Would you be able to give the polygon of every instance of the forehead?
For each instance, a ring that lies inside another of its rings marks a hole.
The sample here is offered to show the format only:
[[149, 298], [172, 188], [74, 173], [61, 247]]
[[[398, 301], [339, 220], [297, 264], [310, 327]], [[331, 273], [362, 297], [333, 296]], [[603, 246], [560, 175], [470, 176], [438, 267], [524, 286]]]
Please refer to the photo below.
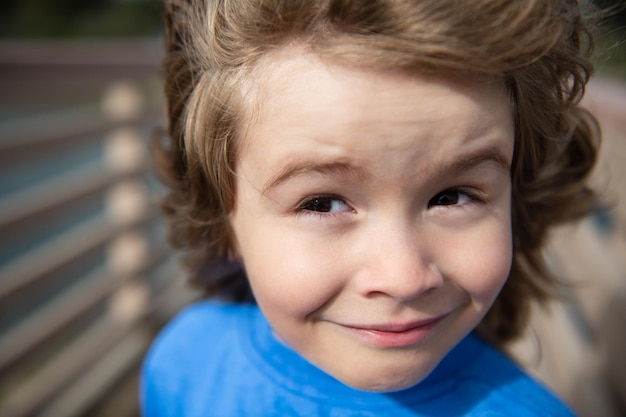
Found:
[[[485, 124], [497, 124], [499, 118], [512, 119], [512, 109], [502, 81], [498, 79], [465, 75], [461, 77], [440, 77], [414, 72], [349, 65], [307, 51], [304, 47], [294, 46], [281, 48], [262, 58], [251, 73], [248, 105], [245, 111], [246, 127], [241, 150], [266, 136], [265, 128], [291, 130], [291, 136], [307, 136], [312, 125], [328, 127], [335, 134], [350, 136], [353, 128], [381, 124], [390, 127], [390, 131], [411, 124], [421, 127], [445, 123], [450, 132], [483, 128]], [[473, 118], [471, 113], [478, 110], [492, 117]], [[404, 88], [390, 88], [395, 83]], [[441, 112], [442, 106], [447, 106], [448, 111]], [[464, 125], [461, 120], [472, 122]], [[407, 107], [416, 110], [407, 112]]]

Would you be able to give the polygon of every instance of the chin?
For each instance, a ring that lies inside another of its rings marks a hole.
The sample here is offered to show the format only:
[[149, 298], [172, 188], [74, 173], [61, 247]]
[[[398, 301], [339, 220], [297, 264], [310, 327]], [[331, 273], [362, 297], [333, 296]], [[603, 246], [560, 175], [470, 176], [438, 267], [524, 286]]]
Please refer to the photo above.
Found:
[[376, 393], [386, 393], [400, 391], [410, 388], [420, 383], [429, 375], [432, 370], [431, 370], [424, 375], [419, 375], [413, 374], [402, 376], [395, 373], [391, 375], [386, 375], [382, 374], [377, 376], [372, 376], [357, 378], [340, 379], [340, 381], [354, 389], [361, 391]]

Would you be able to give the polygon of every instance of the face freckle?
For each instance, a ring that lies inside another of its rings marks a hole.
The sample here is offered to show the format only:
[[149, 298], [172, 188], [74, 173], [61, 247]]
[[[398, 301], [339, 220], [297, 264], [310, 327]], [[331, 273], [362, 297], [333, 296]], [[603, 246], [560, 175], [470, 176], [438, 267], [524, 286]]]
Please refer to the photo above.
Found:
[[372, 391], [394, 391], [417, 384], [434, 369], [441, 359], [480, 322], [497, 296], [508, 275], [511, 264], [510, 178], [508, 172], [513, 151], [513, 117], [503, 86], [495, 80], [453, 80], [345, 67], [299, 51], [286, 51], [274, 57], [272, 77], [261, 77], [256, 118], [250, 123], [237, 166], [236, 203], [230, 218], [241, 260], [245, 266], [257, 303], [277, 335], [312, 363], [352, 387]]

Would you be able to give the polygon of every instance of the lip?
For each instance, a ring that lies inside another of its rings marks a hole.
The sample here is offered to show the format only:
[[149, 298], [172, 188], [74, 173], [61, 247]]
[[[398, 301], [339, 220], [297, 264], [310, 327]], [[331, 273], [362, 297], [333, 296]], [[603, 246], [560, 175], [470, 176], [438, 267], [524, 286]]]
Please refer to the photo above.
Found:
[[403, 323], [395, 323], [356, 325], [338, 324], [341, 328], [365, 343], [381, 347], [391, 348], [406, 347], [416, 345], [422, 343], [431, 337], [439, 323], [443, 320], [446, 315], [436, 317], [418, 321]]

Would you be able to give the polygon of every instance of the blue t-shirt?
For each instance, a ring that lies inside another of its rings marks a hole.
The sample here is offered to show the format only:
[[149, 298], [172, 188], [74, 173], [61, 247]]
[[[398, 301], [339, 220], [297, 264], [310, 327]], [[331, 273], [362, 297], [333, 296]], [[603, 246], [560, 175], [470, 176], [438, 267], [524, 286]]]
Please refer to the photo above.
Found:
[[145, 417], [268, 416], [415, 416], [441, 417], [464, 416], [504, 416], [513, 417], [530, 416], [573, 417], [572, 411], [537, 382], [525, 374], [510, 360], [475, 335], [468, 336], [457, 345], [425, 380], [408, 389], [390, 393], [374, 393], [359, 391], [347, 386], [314, 366], [275, 338], [267, 322], [256, 306], [202, 302], [187, 308], [164, 330], [155, 342], [145, 361], [142, 376], [142, 409]]

